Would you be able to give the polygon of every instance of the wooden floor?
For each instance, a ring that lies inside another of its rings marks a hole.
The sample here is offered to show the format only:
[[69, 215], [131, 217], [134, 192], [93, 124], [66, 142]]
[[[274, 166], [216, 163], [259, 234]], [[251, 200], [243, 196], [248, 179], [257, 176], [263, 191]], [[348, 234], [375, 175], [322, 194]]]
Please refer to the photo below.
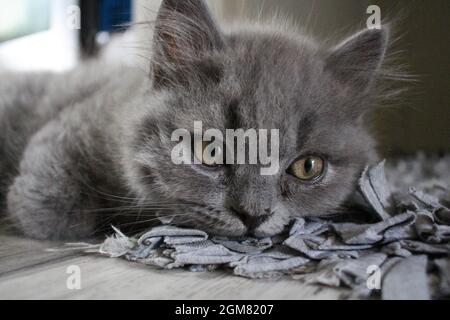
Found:
[[[56, 247], [55, 243], [33, 241], [0, 232], [0, 299], [164, 299], [194, 299], [198, 300], [235, 299], [338, 299], [343, 291], [309, 286], [289, 278], [278, 280], [251, 280], [234, 276], [224, 272], [215, 272], [193, 273], [181, 270], [171, 271], [164, 271], [118, 259], [110, 259], [104, 257], [63, 252], [47, 252], [46, 249]], [[70, 275], [66, 273], [69, 266], [79, 266], [81, 273], [81, 290], [68, 290], [67, 285], [67, 280]]]

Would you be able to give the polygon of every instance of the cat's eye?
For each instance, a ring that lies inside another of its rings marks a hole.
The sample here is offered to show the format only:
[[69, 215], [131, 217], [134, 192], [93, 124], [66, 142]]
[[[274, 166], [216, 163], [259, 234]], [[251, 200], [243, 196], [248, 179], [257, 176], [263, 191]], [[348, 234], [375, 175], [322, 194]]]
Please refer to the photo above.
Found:
[[223, 157], [224, 153], [222, 148], [218, 146], [214, 146], [211, 142], [203, 141], [196, 142], [194, 150], [195, 157], [202, 162], [203, 165], [210, 167], [215, 167], [223, 164]]
[[298, 160], [291, 165], [288, 171], [290, 173], [301, 180], [307, 181], [311, 181], [319, 179], [323, 175], [325, 168], [325, 163], [323, 159], [319, 157], [315, 156], [308, 156]]

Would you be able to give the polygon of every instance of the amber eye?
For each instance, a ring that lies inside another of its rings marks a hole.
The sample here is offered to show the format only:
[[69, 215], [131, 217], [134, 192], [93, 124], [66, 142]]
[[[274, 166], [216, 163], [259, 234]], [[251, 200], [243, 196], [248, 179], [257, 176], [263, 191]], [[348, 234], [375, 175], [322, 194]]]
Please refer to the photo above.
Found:
[[323, 175], [325, 167], [325, 163], [323, 159], [319, 157], [313, 156], [308, 156], [294, 162], [289, 168], [288, 172], [300, 179], [306, 181], [310, 181], [315, 180], [319, 178]]
[[210, 142], [204, 141], [195, 142], [196, 144], [194, 149], [195, 157], [202, 162], [202, 164], [207, 166], [212, 167], [218, 166], [223, 164], [223, 150], [221, 147], [215, 146]]

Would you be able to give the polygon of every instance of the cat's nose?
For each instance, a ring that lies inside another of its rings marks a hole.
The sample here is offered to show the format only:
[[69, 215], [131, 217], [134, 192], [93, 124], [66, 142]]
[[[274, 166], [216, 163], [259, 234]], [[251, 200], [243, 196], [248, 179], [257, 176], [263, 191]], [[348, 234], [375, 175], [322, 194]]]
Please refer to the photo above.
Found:
[[247, 227], [248, 231], [247, 233], [251, 236], [255, 236], [255, 230], [263, 223], [268, 219], [269, 219], [272, 214], [270, 209], [268, 208], [256, 214], [250, 212], [241, 207], [231, 207], [232, 211], [236, 213], [242, 221], [246, 227]]

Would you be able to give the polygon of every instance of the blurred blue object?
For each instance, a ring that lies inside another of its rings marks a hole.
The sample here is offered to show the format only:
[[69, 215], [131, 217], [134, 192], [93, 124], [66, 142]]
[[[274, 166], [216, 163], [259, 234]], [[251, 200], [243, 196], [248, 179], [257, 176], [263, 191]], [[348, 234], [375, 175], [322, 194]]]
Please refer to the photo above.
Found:
[[131, 0], [98, 0], [98, 31], [112, 32], [116, 32], [125, 30], [131, 21], [132, 15], [132, 5]]

